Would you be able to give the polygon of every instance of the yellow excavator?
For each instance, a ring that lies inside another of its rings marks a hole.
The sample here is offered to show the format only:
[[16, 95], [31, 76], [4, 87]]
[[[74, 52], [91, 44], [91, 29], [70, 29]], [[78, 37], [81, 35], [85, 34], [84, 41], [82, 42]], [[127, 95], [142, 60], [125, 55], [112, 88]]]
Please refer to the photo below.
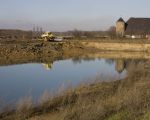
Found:
[[54, 36], [52, 32], [46, 32], [42, 34], [41, 37], [44, 41], [62, 41], [64, 39], [62, 37], [58, 37]]
[[46, 32], [42, 34], [41, 37], [44, 41], [54, 41], [55, 37], [54, 36], [51, 32]]

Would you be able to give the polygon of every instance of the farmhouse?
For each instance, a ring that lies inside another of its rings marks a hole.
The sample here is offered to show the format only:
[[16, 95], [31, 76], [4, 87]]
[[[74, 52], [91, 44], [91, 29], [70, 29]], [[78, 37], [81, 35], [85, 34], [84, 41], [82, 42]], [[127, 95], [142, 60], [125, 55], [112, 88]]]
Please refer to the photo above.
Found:
[[130, 18], [126, 23], [121, 17], [116, 23], [116, 32], [117, 36], [131, 38], [149, 38], [150, 36], [150, 18]]

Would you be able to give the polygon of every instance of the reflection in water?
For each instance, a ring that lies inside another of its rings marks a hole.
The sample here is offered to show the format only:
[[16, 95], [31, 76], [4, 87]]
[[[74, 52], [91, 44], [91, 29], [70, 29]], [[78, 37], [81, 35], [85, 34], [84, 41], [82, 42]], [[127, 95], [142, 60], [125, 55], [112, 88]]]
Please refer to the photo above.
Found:
[[74, 57], [76, 58], [72, 58], [73, 63], [75, 64], [79, 64], [83, 61], [93, 61], [97, 58], [84, 57], [85, 58], [78, 57]]
[[[126, 61], [122, 59], [115, 59], [117, 60], [111, 59], [105, 59], [105, 62], [110, 65], [113, 65], [115, 62], [115, 69], [118, 73], [122, 73], [126, 68], [125, 63]], [[73, 63], [76, 64], [81, 64], [82, 62], [83, 60], [83, 62], [88, 61], [93, 61], [96, 59], [94, 58], [89, 58], [87, 57], [86, 59], [86, 57], [82, 59], [80, 58], [76, 58], [72, 59]], [[100, 60], [100, 58], [98, 59]], [[100, 61], [100, 62], [101, 62], [102, 61]]]
[[[109, 59], [105, 59], [105, 62], [111, 65], [114, 64], [115, 61], [115, 69], [118, 73], [122, 73], [125, 69], [126, 65], [125, 67], [125, 60], [121, 59], [115, 59], [117, 60]], [[74, 62], [72, 63], [77, 64], [81, 64], [82, 62], [83, 60], [83, 62], [88, 61], [93, 61], [96, 59], [94, 58], [82, 58], [84, 59], [79, 58], [75, 58], [71, 60]], [[47, 70], [51, 70], [53, 66], [53, 63], [55, 62], [50, 62], [46, 63], [42, 63], [43, 67]], [[100, 61], [100, 58], [99, 59]]]
[[42, 63], [43, 67], [47, 70], [48, 70], [52, 69], [53, 65], [53, 62], [49, 63]]
[[[103, 80], [107, 81], [114, 80], [120, 80], [126, 77], [129, 72], [128, 71], [136, 68], [137, 65], [142, 63], [142, 67], [144, 63], [144, 67], [148, 68], [146, 62], [149, 59], [141, 60], [140, 60], [142, 55], [133, 53], [131, 58], [130, 56], [132, 55], [128, 54], [124, 54], [128, 57], [119, 57], [123, 55], [121, 54], [123, 53], [118, 54], [118, 53], [114, 54], [110, 53], [109, 54], [103, 53], [105, 54], [87, 55], [83, 56], [79, 56], [75, 58], [62, 60], [64, 58], [54, 58], [56, 59], [51, 58], [43, 59], [43, 58], [36, 60], [32, 61], [34, 63], [30, 63], [31, 61], [24, 61], [18, 62], [17, 60], [18, 65], [5, 66], [1, 66], [0, 69], [0, 98], [4, 99], [4, 101], [9, 102], [13, 102], [24, 96], [33, 96], [34, 101], [35, 100], [42, 95], [44, 91], [47, 91], [53, 94], [60, 92], [71, 86], [75, 87], [83, 83], [83, 84], [89, 82], [96, 80]], [[29, 64], [21, 64], [23, 63], [27, 63]], [[150, 66], [150, 62], [149, 60], [149, 64]], [[140, 59], [136, 59], [139, 58], [140, 56]], [[42, 68], [44, 67], [45, 69]]]
[[[75, 87], [80, 84], [83, 83], [83, 84], [94, 80], [98, 78], [98, 79], [107, 81], [112, 80], [121, 79], [125, 77], [126, 75], [126, 70], [123, 71], [125, 72], [119, 73], [117, 72], [115, 66], [116, 65], [114, 60], [103, 59], [97, 58], [86, 58], [82, 59], [80, 58], [72, 60], [73, 59], [71, 59], [55, 61], [56, 62], [49, 61], [43, 63], [43, 60], [42, 62], [42, 66], [41, 64], [33, 63], [16, 65], [10, 66], [6, 66], [0, 67], [0, 97], [4, 98], [4, 100], [9, 101], [15, 101], [15, 100], [20, 98], [20, 97], [28, 95], [28, 94], [30, 90], [30, 95], [32, 95], [35, 99], [39, 97], [44, 91], [49, 91], [53, 93], [54, 94], [65, 89], [70, 86]], [[44, 66], [46, 70], [43, 69]]]
[[115, 66], [117, 72], [118, 70], [118, 73], [122, 73], [124, 71], [125, 67], [125, 61], [121, 59], [118, 59], [114, 61], [116, 62]]
[[113, 59], [105, 59], [105, 62], [109, 64], [110, 65], [111, 65], [116, 61]]

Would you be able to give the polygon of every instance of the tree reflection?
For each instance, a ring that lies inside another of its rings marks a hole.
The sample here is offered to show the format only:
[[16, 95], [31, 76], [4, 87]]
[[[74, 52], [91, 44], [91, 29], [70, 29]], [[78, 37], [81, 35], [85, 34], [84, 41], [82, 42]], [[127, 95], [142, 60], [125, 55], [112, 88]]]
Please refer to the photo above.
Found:
[[72, 60], [74, 64], [79, 64], [83, 61], [95, 61], [96, 58], [92, 57], [94, 58], [90, 57], [76, 57], [72, 59]]
[[105, 62], [110, 65], [114, 63], [114, 59], [105, 59]]

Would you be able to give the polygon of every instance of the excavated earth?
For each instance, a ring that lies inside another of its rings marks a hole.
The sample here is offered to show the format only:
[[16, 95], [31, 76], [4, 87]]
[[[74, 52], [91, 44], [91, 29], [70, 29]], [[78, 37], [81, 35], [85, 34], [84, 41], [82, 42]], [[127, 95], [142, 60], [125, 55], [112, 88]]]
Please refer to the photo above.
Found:
[[87, 52], [87, 49], [79, 42], [68, 42], [70, 41], [64, 42], [43, 42], [39, 41], [37, 42], [6, 42], [0, 43], [0, 65], [18, 64], [24, 63], [35, 62], [47, 62], [62, 59], [66, 59], [72, 57], [78, 56]]
[[142, 58], [140, 57], [146, 58], [150, 58], [150, 53], [149, 55], [150, 47], [150, 43], [148, 42], [142, 43], [144, 42], [134, 41], [120, 41], [122, 42], [115, 41], [117, 42], [106, 40], [108, 41], [99, 41], [89, 40], [91, 41], [86, 40], [82, 41], [77, 40], [58, 42], [46, 42], [40, 41], [34, 40], [36, 41], [0, 41], [0, 65], [9, 65], [13, 64], [30, 63], [34, 62], [35, 63], [44, 63], [48, 62], [62, 59], [66, 59], [75, 57], [92, 55], [97, 54], [98, 52], [98, 56], [104, 58], [104, 57], [127, 58]]

